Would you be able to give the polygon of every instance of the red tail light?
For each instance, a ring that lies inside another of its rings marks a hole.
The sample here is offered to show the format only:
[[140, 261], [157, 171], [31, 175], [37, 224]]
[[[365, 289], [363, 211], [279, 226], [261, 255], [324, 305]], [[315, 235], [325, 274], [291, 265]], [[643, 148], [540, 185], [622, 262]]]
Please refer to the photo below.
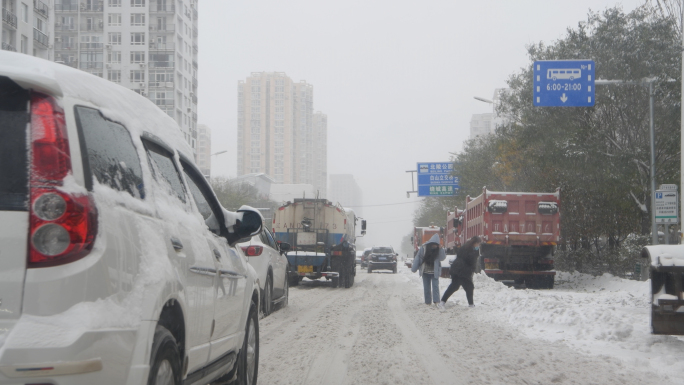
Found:
[[65, 193], [57, 188], [63, 184], [63, 180], [71, 171], [70, 151], [63, 110], [58, 106], [55, 99], [49, 96], [33, 92], [31, 103], [31, 145], [30, 190], [31, 214], [30, 219], [28, 267], [43, 267], [59, 265], [74, 261], [87, 255], [92, 248], [97, 230], [97, 211], [89, 195]]
[[247, 256], [250, 257], [255, 256], [259, 256], [261, 255], [263, 251], [263, 247], [261, 246], [245, 246], [247, 247], [242, 247], [242, 249]]

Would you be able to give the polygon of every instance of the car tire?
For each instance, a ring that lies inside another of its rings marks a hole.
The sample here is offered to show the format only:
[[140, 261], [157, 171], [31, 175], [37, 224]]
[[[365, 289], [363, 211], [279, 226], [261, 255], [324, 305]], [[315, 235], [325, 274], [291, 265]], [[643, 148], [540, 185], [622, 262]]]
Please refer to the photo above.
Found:
[[272, 310], [272, 296], [273, 292], [272, 279], [271, 275], [269, 275], [266, 280], [263, 296], [263, 313], [264, 317], [270, 315]]
[[393, 274], [397, 274], [397, 266], [395, 265], [393, 269]]
[[287, 278], [287, 272], [286, 275], [284, 282], [284, 297], [282, 301], [281, 302], [281, 308], [287, 307], [289, 303], [289, 281]]
[[238, 360], [238, 385], [253, 385], [257, 383], [258, 374], [259, 352], [259, 331], [257, 305], [252, 301], [247, 320], [245, 331], [245, 336]]
[[370, 264], [367, 270], [367, 273], [372, 273], [372, 268], [371, 270]]
[[156, 327], [152, 346], [150, 364], [150, 370], [147, 385], [179, 385], [182, 383], [181, 378], [181, 360], [178, 345], [176, 340], [168, 329], [158, 324]]

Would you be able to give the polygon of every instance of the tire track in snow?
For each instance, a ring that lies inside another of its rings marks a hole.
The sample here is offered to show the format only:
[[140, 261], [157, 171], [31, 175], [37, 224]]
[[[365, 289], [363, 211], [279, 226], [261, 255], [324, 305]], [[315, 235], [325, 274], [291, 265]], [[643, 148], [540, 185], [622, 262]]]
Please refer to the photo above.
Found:
[[416, 353], [424, 367], [428, 371], [431, 382], [435, 385], [457, 385], [471, 383], [457, 376], [450, 369], [453, 363], [445, 362], [442, 356], [435, 351], [429, 344], [425, 344], [428, 339], [417, 327], [410, 317], [406, 313], [398, 295], [393, 295], [388, 302], [389, 308], [395, 321], [405, 339]]

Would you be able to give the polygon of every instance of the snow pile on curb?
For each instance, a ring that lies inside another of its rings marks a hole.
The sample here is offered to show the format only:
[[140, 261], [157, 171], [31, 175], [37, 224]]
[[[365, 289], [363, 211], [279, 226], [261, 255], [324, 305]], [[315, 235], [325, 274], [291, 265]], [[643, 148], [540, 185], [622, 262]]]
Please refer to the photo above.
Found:
[[[481, 274], [474, 275], [475, 292], [474, 296], [479, 322], [486, 322], [493, 317], [507, 323], [528, 337], [564, 343], [577, 350], [597, 356], [610, 356], [619, 358], [631, 367], [656, 371], [679, 377], [684, 376], [684, 362], [678, 358], [684, 356], [684, 338], [673, 336], [656, 336], [651, 334], [650, 321], [650, 281], [642, 282], [623, 279], [607, 274], [597, 277], [578, 273], [557, 272], [555, 290], [514, 289]], [[447, 311], [464, 311], [467, 304], [462, 288], [451, 297], [447, 306]], [[405, 272], [422, 299], [422, 279], [405, 268]], [[450, 279], [440, 279], [441, 295], [450, 283]]]
[[684, 356], [684, 339], [671, 336], [655, 336], [650, 333], [650, 281], [643, 282], [621, 279], [608, 274], [596, 277], [587, 274], [559, 272], [556, 278], [556, 288], [552, 290], [513, 289], [482, 274], [474, 276], [476, 304], [482, 303], [485, 308], [498, 310], [501, 318], [517, 328], [531, 338], [539, 338], [551, 341], [562, 341], [575, 348], [599, 355], [608, 355], [618, 357], [635, 366], [680, 375], [684, 374], [684, 363], [674, 358]]

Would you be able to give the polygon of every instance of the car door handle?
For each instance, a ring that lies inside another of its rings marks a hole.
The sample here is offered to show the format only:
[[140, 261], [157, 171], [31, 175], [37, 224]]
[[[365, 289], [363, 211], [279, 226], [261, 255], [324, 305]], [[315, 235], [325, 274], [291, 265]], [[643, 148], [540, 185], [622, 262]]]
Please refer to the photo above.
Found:
[[220, 252], [216, 249], [213, 249], [213, 254], [217, 261], [220, 261], [221, 257], [221, 256]]
[[211, 276], [215, 276], [217, 272], [218, 271], [214, 268], [204, 267], [193, 266], [189, 268], [190, 271], [197, 274]]
[[172, 237], [171, 240], [172, 245], [174, 249], [174, 250], [179, 251], [183, 249], [183, 245], [179, 238], [175, 238], [177, 237]]
[[226, 277], [232, 279], [236, 279], [247, 278], [247, 276], [230, 270], [220, 269], [222, 270], [219, 270], [221, 274], [221, 276]]

